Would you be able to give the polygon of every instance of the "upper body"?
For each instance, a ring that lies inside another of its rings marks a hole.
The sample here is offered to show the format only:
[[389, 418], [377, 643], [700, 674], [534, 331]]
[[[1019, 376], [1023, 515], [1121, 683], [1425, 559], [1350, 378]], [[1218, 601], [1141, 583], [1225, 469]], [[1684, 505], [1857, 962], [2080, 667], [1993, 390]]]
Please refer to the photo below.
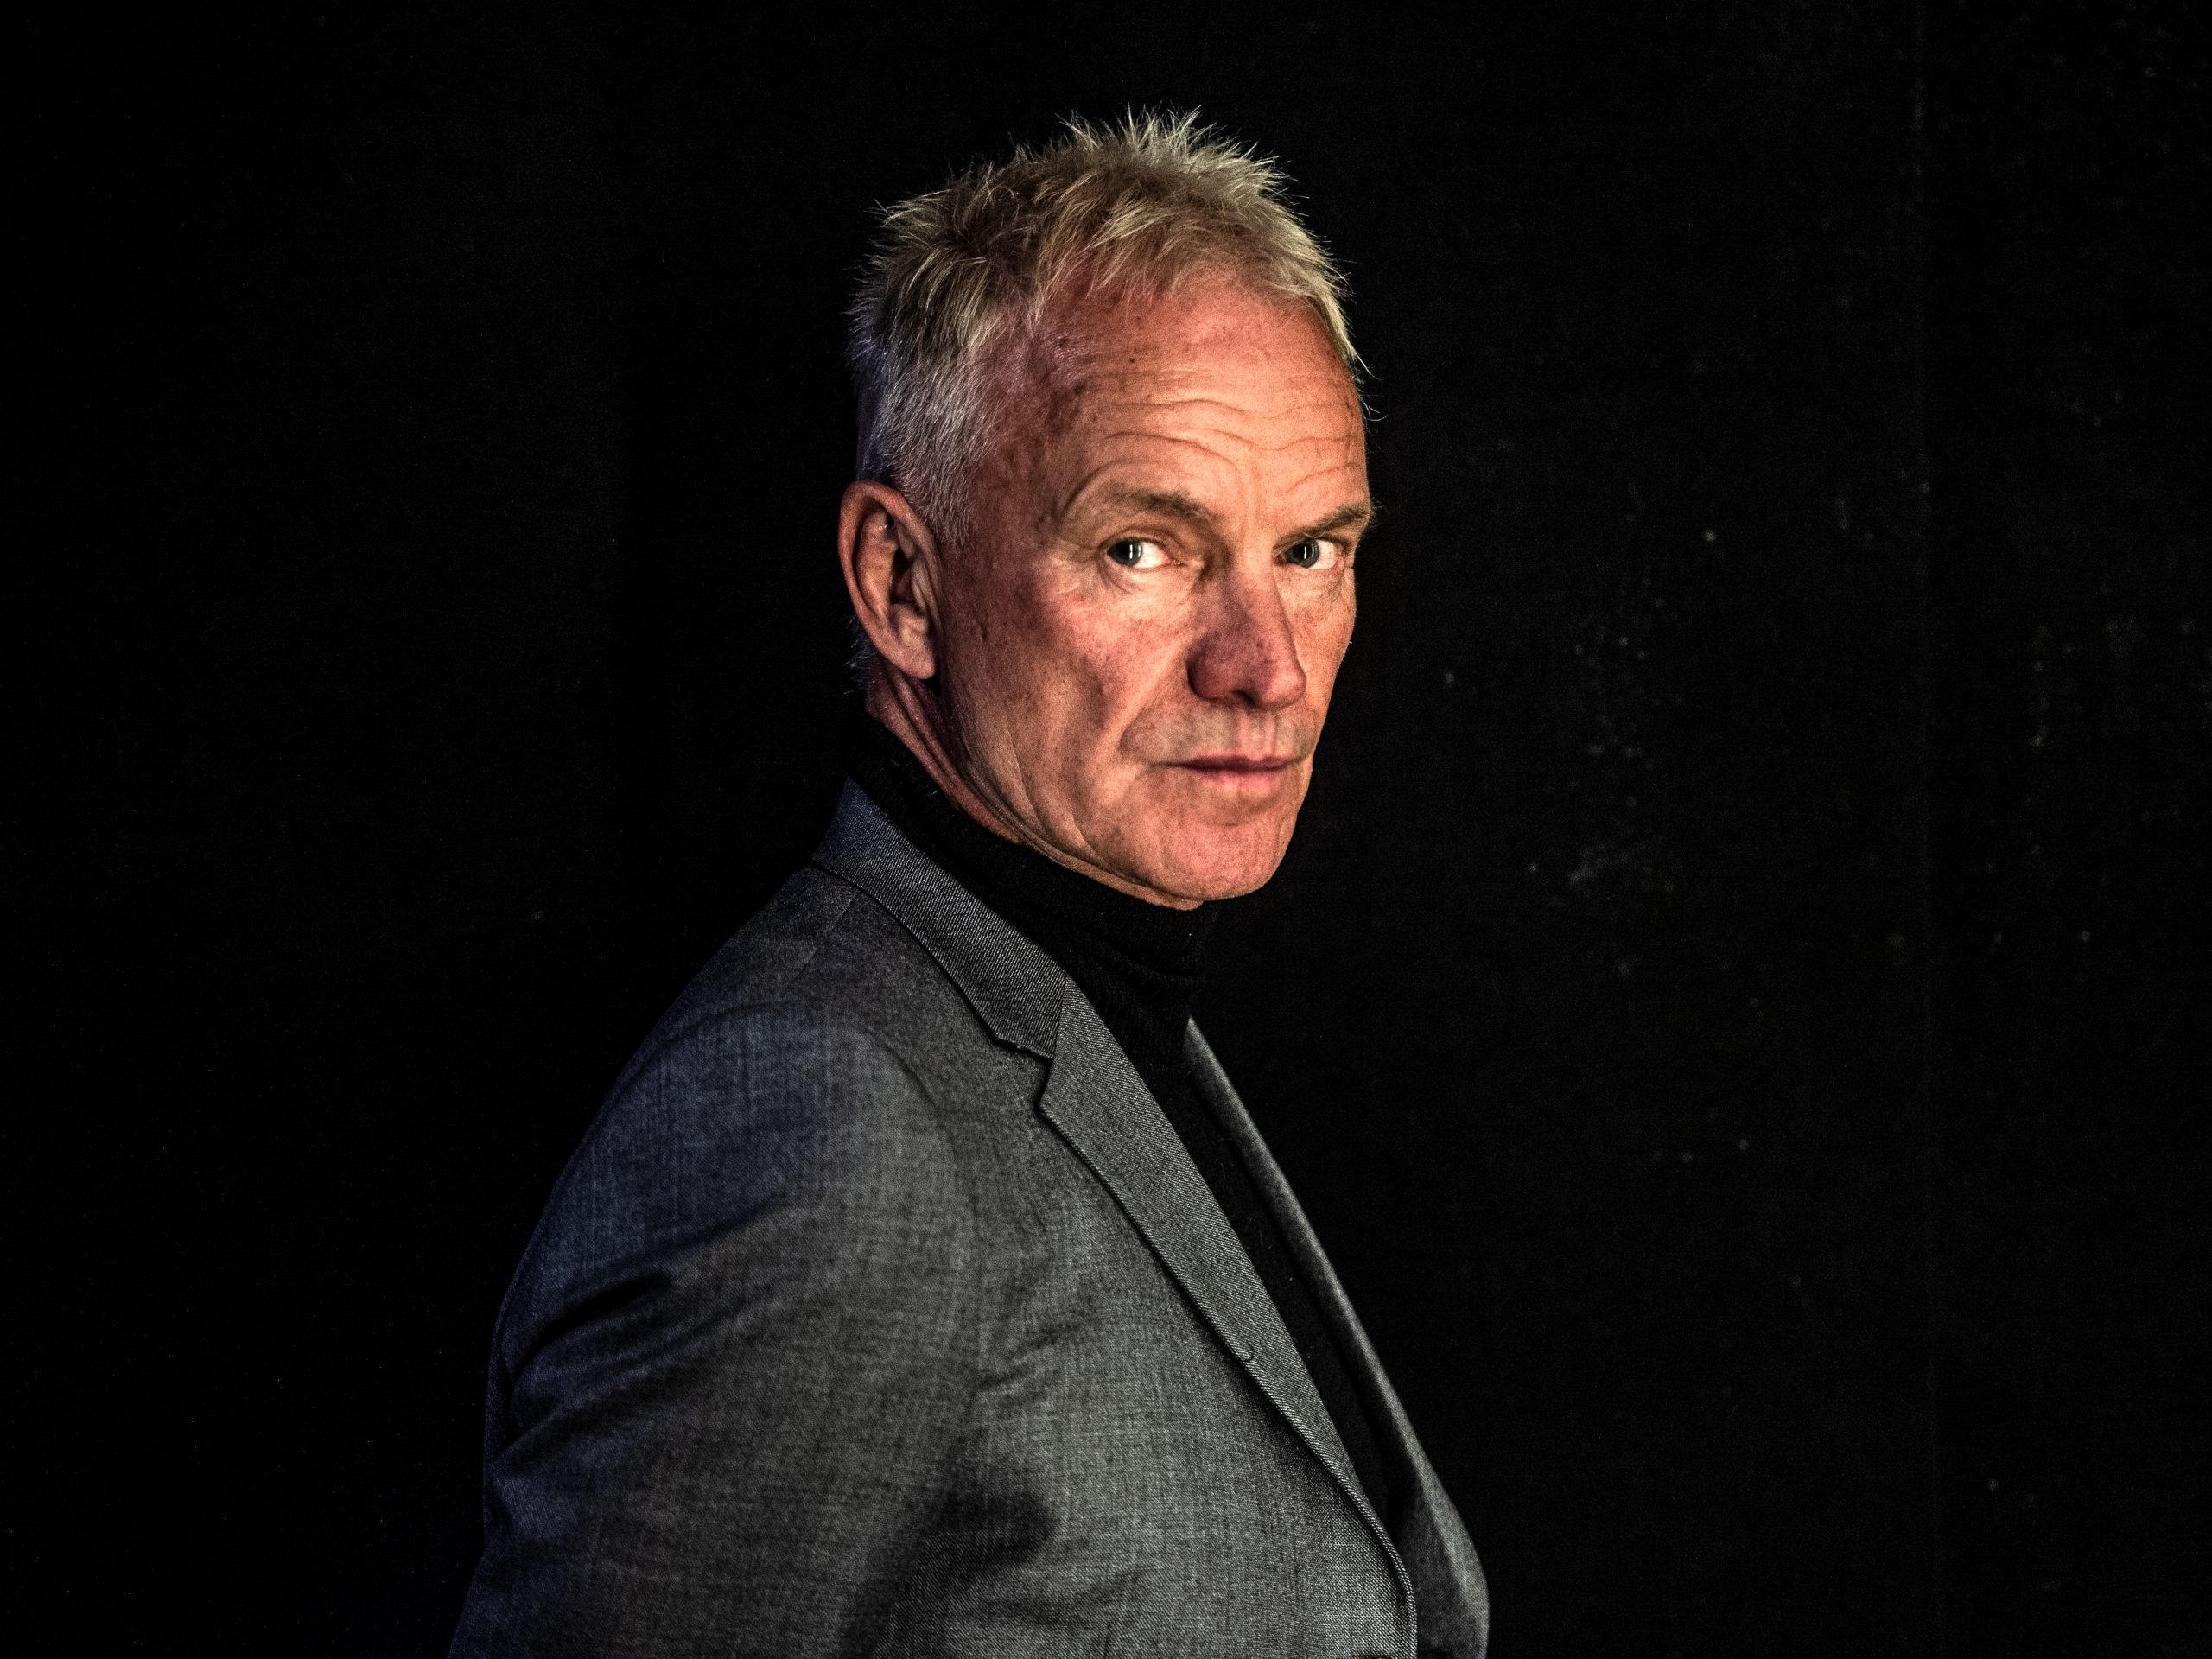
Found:
[[1071, 136], [897, 207], [854, 315], [863, 474], [845, 493], [838, 536], [874, 745], [815, 859], [696, 981], [629, 1067], [556, 1190], [500, 1314], [486, 1434], [486, 1544], [456, 1653], [1481, 1653], [1487, 1610], [1474, 1555], [1302, 1216], [1188, 1014], [1189, 963], [1146, 958], [1154, 943], [1202, 940], [1206, 906], [1263, 884], [1288, 843], [1354, 616], [1353, 563], [1369, 505], [1362, 418], [1332, 266], [1286, 209], [1273, 168], [1179, 122]]
[[1284, 1324], [1205, 1182], [1128, 1058], [1063, 969], [911, 846], [860, 791], [849, 790], [822, 849], [688, 989], [634, 1060], [556, 1189], [503, 1309], [494, 1346], [485, 1492], [486, 1544], [455, 1654], [1407, 1655], [1481, 1653], [1484, 1604], [1473, 1552], [1281, 1177], [1193, 1026], [1192, 1070], [1271, 1207], [1352, 1365], [1403, 1491], [1396, 1516], [1376, 1514]]

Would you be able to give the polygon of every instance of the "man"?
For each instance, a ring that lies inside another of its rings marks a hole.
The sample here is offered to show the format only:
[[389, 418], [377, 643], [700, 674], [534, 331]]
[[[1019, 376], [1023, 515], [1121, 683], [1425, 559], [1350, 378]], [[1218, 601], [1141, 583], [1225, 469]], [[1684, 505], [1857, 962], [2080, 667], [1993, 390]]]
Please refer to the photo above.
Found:
[[1180, 122], [1135, 121], [1065, 138], [897, 207], [853, 315], [862, 462], [840, 515], [839, 551], [864, 647], [865, 713], [847, 792], [817, 856], [712, 963], [645, 1043], [558, 1185], [501, 1313], [492, 1365], [484, 1549], [455, 1654], [1481, 1655], [1487, 1608], [1474, 1553], [1281, 1176], [1189, 1016], [1213, 902], [1262, 886], [1287, 848], [1353, 618], [1356, 544], [1370, 516], [1361, 416], [1333, 268], [1284, 206], [1274, 169]]

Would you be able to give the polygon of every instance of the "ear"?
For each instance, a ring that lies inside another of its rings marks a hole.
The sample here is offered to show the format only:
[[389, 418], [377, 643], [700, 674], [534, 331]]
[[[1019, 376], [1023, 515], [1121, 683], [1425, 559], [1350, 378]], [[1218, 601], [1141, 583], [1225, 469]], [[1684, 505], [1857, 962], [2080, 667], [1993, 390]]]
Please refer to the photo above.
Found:
[[932, 534], [899, 491], [880, 482], [856, 481], [847, 487], [841, 505], [837, 545], [844, 579], [855, 615], [881, 662], [914, 681], [927, 681], [937, 672], [938, 656], [938, 548]]

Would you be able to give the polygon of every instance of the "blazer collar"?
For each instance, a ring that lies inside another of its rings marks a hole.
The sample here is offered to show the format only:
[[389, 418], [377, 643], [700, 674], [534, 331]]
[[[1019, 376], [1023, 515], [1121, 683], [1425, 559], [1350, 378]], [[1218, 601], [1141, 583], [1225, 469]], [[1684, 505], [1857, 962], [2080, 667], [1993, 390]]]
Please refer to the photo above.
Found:
[[1073, 988], [1065, 974], [1048, 955], [976, 897], [906, 838], [859, 786], [849, 781], [812, 863], [861, 888], [899, 920], [933, 957], [998, 1040], [1049, 1060], [1056, 1051], [1062, 1000]]

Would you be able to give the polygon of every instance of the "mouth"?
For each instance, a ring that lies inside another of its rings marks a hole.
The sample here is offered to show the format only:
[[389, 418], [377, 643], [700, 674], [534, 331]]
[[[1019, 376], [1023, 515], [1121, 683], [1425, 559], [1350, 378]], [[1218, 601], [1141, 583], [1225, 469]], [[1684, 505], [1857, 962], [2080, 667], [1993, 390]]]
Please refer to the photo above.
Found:
[[1293, 772], [1299, 764], [1298, 756], [1217, 753], [1195, 756], [1174, 764], [1179, 769], [1192, 773], [1205, 783], [1233, 795], [1260, 795], [1270, 791], [1284, 775]]

